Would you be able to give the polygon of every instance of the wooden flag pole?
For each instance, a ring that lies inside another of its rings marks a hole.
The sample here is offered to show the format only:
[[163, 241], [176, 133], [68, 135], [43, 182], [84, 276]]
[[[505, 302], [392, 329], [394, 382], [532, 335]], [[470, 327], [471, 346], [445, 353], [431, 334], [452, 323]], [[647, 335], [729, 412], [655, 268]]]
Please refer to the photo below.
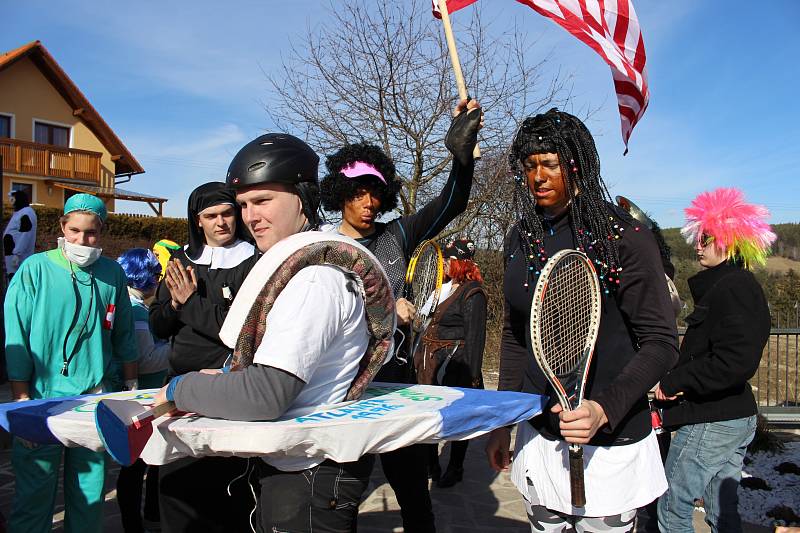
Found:
[[[445, 32], [446, 41], [448, 46], [449, 54], [455, 75], [457, 87], [460, 99], [469, 99], [467, 90], [462, 71], [450, 20], [447, 5], [447, 0], [438, 0], [439, 9]], [[473, 152], [474, 159], [480, 159], [481, 155], [479, 146], [476, 142]]]

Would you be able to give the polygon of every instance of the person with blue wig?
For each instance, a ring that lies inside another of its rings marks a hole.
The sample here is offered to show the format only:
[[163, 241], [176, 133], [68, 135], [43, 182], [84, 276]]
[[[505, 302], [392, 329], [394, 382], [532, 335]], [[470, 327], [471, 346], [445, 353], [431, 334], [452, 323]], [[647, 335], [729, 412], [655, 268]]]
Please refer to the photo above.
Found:
[[133, 310], [138, 353], [139, 388], [154, 388], [162, 386], [166, 377], [169, 366], [169, 358], [170, 348], [169, 343], [157, 339], [151, 332], [149, 324], [149, 306], [155, 296], [159, 278], [161, 274], [161, 266], [155, 254], [150, 250], [142, 248], [135, 248], [127, 251], [117, 258], [117, 262], [121, 265], [127, 277], [128, 293]]
[[[14, 402], [121, 390], [124, 386], [136, 389], [137, 357], [132, 308], [126, 288], [127, 280], [123, 269], [114, 261], [101, 255], [100, 243], [107, 210], [101, 198], [86, 194], [75, 194], [66, 201], [60, 224], [63, 235], [54, 249], [33, 255], [24, 261], [11, 281], [4, 304], [7, 368]], [[15, 477], [15, 494], [8, 526], [11, 532], [46, 532], [51, 531], [62, 457], [65, 509], [64, 532], [101, 532], [106, 453], [83, 448], [66, 448], [60, 444], [36, 444], [17, 437], [13, 441], [12, 460]]]
[[[160, 262], [152, 250], [141, 248], [134, 248], [124, 252], [117, 260], [125, 272], [128, 282], [128, 293], [133, 311], [136, 340], [139, 355], [138, 364], [138, 385], [143, 389], [160, 387], [164, 384], [169, 366], [169, 356], [171, 348], [168, 342], [157, 340], [149, 328], [149, 304], [155, 295], [162, 269]], [[133, 465], [121, 468], [117, 481], [117, 499], [120, 510], [120, 516], [125, 533], [142, 533], [146, 526], [151, 526], [160, 521], [158, 499], [158, 466], [148, 466], [142, 460], [137, 460]], [[146, 471], [147, 477], [144, 511], [144, 518], [142, 514], [142, 487]]]

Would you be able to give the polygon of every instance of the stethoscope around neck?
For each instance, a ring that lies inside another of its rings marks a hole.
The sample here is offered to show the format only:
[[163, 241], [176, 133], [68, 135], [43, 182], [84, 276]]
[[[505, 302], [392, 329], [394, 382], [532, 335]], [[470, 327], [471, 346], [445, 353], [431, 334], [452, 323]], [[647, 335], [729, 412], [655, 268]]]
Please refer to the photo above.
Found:
[[[92, 313], [96, 287], [94, 272], [93, 267], [89, 271], [90, 300], [89, 305], [73, 346], [67, 356], [67, 344], [70, 336], [69, 331], [65, 334], [62, 349], [62, 366], [60, 372], [62, 376], [69, 377], [68, 367], [74, 357], [78, 346], [85, 332], [90, 317]], [[79, 322], [77, 321], [80, 308], [80, 293], [78, 288], [78, 284], [85, 284], [78, 279], [75, 273], [73, 264], [70, 260], [69, 265], [73, 291], [75, 298], [75, 310], [70, 322], [70, 327]]]

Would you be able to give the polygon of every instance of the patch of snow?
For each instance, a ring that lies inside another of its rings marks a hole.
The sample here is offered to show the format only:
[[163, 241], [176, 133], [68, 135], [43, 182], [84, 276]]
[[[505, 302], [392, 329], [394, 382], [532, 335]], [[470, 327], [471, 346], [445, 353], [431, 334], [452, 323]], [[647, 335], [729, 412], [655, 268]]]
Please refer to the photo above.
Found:
[[[739, 510], [742, 520], [750, 523], [768, 526], [773, 526], [775, 518], [765, 516], [767, 512], [780, 505], [787, 506], [792, 509], [795, 513], [800, 514], [800, 476], [793, 474], [781, 474], [775, 470], [776, 466], [784, 462], [790, 462], [800, 466], [800, 441], [786, 442], [784, 451], [775, 453], [769, 452], [759, 452], [749, 456], [752, 461], [749, 465], [743, 465], [742, 477], [756, 477], [765, 480], [772, 491], [748, 489], [740, 486], [738, 490], [739, 500]], [[784, 524], [788, 525], [800, 525], [800, 524]]]

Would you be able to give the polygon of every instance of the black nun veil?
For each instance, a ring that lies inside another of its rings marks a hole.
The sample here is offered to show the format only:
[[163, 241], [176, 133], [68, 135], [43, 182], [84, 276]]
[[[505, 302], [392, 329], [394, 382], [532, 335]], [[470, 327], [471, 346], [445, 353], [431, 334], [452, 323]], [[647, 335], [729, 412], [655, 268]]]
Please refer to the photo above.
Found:
[[236, 215], [236, 225], [234, 235], [236, 239], [250, 242], [241, 217], [241, 210], [236, 201], [234, 191], [228, 188], [224, 182], [209, 182], [198, 187], [190, 194], [188, 202], [188, 213], [189, 237], [186, 252], [187, 257], [193, 261], [197, 260], [200, 256], [206, 243], [203, 231], [197, 224], [198, 216], [202, 211], [210, 207], [220, 205], [233, 205]]

